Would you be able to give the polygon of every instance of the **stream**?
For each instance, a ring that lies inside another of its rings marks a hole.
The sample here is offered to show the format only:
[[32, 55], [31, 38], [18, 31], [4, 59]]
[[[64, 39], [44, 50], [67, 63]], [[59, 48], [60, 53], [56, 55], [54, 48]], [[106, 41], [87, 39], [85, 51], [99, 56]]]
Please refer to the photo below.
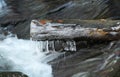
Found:
[[[5, 74], [5, 77], [17, 77], [13, 75], [15, 74], [9, 76], [9, 72], [21, 72], [21, 73], [26, 75], [29, 77], [108, 77], [106, 76], [113, 77], [118, 77], [114, 75], [119, 71], [119, 70], [120, 69], [115, 67], [119, 67], [120, 59], [120, 41], [111, 41], [106, 43], [106, 42], [98, 44], [93, 44], [93, 40], [83, 41], [69, 40], [56, 40], [36, 41], [31, 38], [29, 39], [21, 39], [18, 37], [29, 37], [29, 31], [30, 23], [33, 18], [38, 18], [42, 16], [46, 15], [46, 18], [63, 18], [65, 17], [69, 19], [70, 18], [74, 18], [74, 17], [82, 19], [90, 19], [99, 18], [99, 16], [105, 18], [104, 15], [109, 12], [108, 9], [104, 10], [104, 9], [109, 7], [106, 3], [108, 0], [105, 3], [104, 0], [96, 0], [91, 2], [91, 1], [86, 0], [88, 2], [84, 3], [81, 3], [82, 1], [84, 2], [84, 0], [81, 0], [77, 2], [77, 0], [68, 2], [66, 1], [58, 5], [56, 5], [53, 0], [53, 5], [51, 9], [51, 7], [47, 7], [46, 5], [50, 6], [52, 5], [48, 2], [43, 0], [43, 2], [38, 0], [30, 4], [29, 0], [26, 0], [24, 6], [14, 4], [16, 1], [13, 0], [12, 8], [10, 6], [11, 3], [8, 2], [9, 6], [9, 8], [7, 4], [4, 0], [0, 0], [0, 17], [2, 17], [6, 16], [6, 18], [2, 20], [4, 21], [5, 19], [9, 20], [1, 24], [0, 25], [0, 77], [3, 77], [1, 73], [6, 74], [5, 72], [7, 72], [7, 76]], [[39, 28], [34, 26], [31, 30], [34, 32]], [[50, 23], [46, 26], [48, 26], [48, 30], [52, 29]], [[98, 14], [97, 12], [93, 12], [97, 10], [92, 9], [93, 4], [94, 8], [98, 10]], [[102, 11], [104, 12], [101, 15], [97, 15]], [[25, 14], [27, 18], [24, 18], [24, 14], [22, 13], [25, 13]], [[113, 18], [108, 15], [108, 19]], [[29, 9], [25, 9], [26, 6], [26, 8], [30, 5]], [[78, 16], [80, 11], [81, 18]], [[15, 33], [12, 32], [13, 29], [15, 29]], [[61, 26], [61, 24], [56, 24], [53, 25], [57, 25]], [[90, 9], [86, 9], [84, 8], [90, 7]], [[98, 9], [94, 6], [99, 6]], [[65, 32], [69, 31], [66, 28]], [[83, 5], [86, 5], [87, 7], [83, 7]], [[55, 8], [53, 8], [53, 7], [55, 6], [59, 6]], [[75, 14], [73, 11], [70, 10], [75, 10]], [[41, 10], [45, 10], [42, 13]], [[105, 22], [104, 18], [102, 21]], [[21, 3], [25, 1], [20, 1]], [[28, 5], [27, 6], [27, 1], [28, 1]], [[29, 15], [29, 11], [30, 9], [30, 14]], [[90, 43], [90, 46], [87, 44]], [[72, 24], [70, 23], [68, 22], [68, 24]], [[18, 77], [22, 77], [23, 76], [19, 76]], [[16, 8], [19, 7], [20, 9]], [[41, 15], [38, 14], [41, 13]], [[91, 12], [90, 14], [88, 13]]]
[[[0, 72], [21, 72], [25, 74], [30, 77], [53, 77], [52, 72], [52, 68], [50, 64], [48, 64], [48, 62], [54, 59], [60, 55], [61, 54], [56, 52], [49, 54], [50, 50], [49, 52], [47, 41], [46, 42], [42, 41], [37, 42], [37, 41], [28, 40], [18, 39], [16, 35], [15, 37], [11, 32], [8, 31], [8, 27], [2, 28], [1, 26], [0, 28], [1, 33], [0, 36], [0, 40], [1, 38], [0, 43]], [[6, 14], [7, 13], [6, 8], [7, 8], [7, 4], [3, 1], [5, 0], [0, 0], [0, 16], [2, 16]], [[6, 32], [9, 34], [5, 35], [5, 33]], [[52, 50], [54, 50], [53, 46], [52, 46]], [[51, 44], [52, 45], [52, 41]], [[46, 52], [43, 52], [44, 51]]]
[[4, 0], [0, 0], [0, 17], [6, 14], [7, 14], [8, 10], [9, 11], [7, 7], [7, 5]]
[[[11, 37], [10, 35], [6, 36], [2, 33], [5, 33], [1, 30], [3, 30], [3, 28], [0, 28], [0, 30], [3, 32], [0, 34], [0, 38], [4, 39], [0, 41], [0, 72], [17, 72], [15, 71], [21, 72], [29, 76], [30, 77], [53, 77], [52, 74], [52, 70], [51, 65], [47, 64], [47, 61], [50, 60], [52, 59], [50, 58], [46, 58], [48, 57], [46, 52], [42, 52], [39, 47], [43, 43], [39, 43], [35, 41], [29, 40], [18, 39], [17, 37]], [[5, 15], [3, 14], [7, 13], [6, 9], [7, 7], [6, 2], [5, 4], [4, 0], [0, 0], [0, 16]]]
[[52, 70], [51, 66], [47, 64], [47, 60], [51, 59], [49, 58], [48, 57], [46, 61], [46, 53], [42, 52], [39, 47], [39, 43], [38, 43], [34, 41], [26, 40], [18, 39], [14, 37], [8, 37], [2, 41], [0, 41], [0, 61], [1, 59], [0, 64], [0, 71], [4, 72], [5, 71], [13, 71], [13, 72], [17, 71], [22, 72], [30, 77], [52, 77]]

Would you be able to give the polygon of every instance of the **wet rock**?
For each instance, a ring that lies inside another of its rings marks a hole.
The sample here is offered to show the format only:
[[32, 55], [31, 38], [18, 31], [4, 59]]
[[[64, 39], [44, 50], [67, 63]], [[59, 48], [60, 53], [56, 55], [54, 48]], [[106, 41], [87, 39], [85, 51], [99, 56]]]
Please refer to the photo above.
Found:
[[64, 19], [62, 18], [71, 19], [77, 19], [75, 18], [82, 19], [95, 19], [106, 18], [115, 19], [119, 19], [120, 11], [119, 13], [120, 7], [118, 6], [120, 3], [120, 1], [116, 0], [71, 0], [64, 4], [59, 7], [56, 8], [50, 11], [49, 10], [46, 16], [46, 18], [48, 18], [53, 19], [51, 18], [58, 19]]
[[[7, 6], [8, 11], [4, 16], [0, 17], [0, 24], [6, 26], [10, 24], [14, 25], [16, 26], [15, 30], [18, 35], [19, 38], [28, 38], [29, 34], [29, 21], [31, 21], [33, 19], [38, 19], [36, 18], [43, 19], [47, 19], [45, 18], [52, 19], [85, 19], [95, 19], [106, 18], [115, 19], [119, 18], [119, 6], [118, 6], [120, 2], [117, 0], [51, 0], [53, 1], [45, 0], [22, 0], [18, 1], [14, 0], [5, 0], [5, 3], [6, 1], [8, 8]], [[28, 31], [23, 31], [23, 29], [26, 30]], [[17, 27], [18, 25], [18, 29]], [[20, 27], [21, 25], [21, 29]], [[26, 36], [27, 33], [27, 37]]]
[[0, 72], [0, 77], [28, 77], [28, 76], [20, 72]]
[[[52, 19], [77, 19], [79, 20], [70, 20], [66, 22], [73, 23], [77, 23], [80, 21], [79, 19], [99, 19], [103, 18], [114, 19], [120, 19], [120, 6], [119, 8], [120, 1], [118, 0], [18, 0], [6, 0], [8, 7], [8, 12], [0, 17], [0, 24], [3, 26], [13, 25], [15, 26], [14, 33], [16, 33], [17, 34], [19, 38], [29, 38], [30, 34], [30, 23], [32, 19], [47, 19], [45, 18]], [[102, 70], [105, 70], [97, 72], [102, 64], [103, 62], [103, 65], [105, 61], [113, 51], [105, 49], [108, 48], [104, 42], [102, 45], [98, 44], [88, 48], [86, 46], [86, 42], [81, 42], [84, 43], [85, 49], [80, 47], [81, 43], [78, 46], [79, 52], [73, 52], [75, 53], [69, 52], [66, 53], [59, 58], [49, 63], [52, 64], [53, 70], [53, 75], [56, 77], [63, 77], [86, 76], [90, 76], [89, 73], [93, 75], [91, 76], [93, 77], [99, 77], [97, 76], [104, 77], [108, 76], [115, 77], [119, 76], [119, 66], [120, 62], [118, 60], [116, 64], [112, 64], [114, 65], [107, 68]], [[91, 24], [90, 26], [89, 23], [93, 23], [95, 21], [88, 21], [87, 25], [83, 27], [89, 27], [87, 26], [93, 27], [102, 28], [105, 26], [100, 26], [107, 20], [102, 20], [102, 22], [96, 22], [95, 25]], [[109, 22], [107, 27], [108, 28], [114, 25]], [[116, 49], [114, 48], [119, 48], [120, 46], [117, 44], [112, 50]], [[113, 56], [112, 61], [110, 59], [110, 64], [116, 59]], [[81, 26], [85, 25], [86, 23], [86, 21], [83, 22]], [[59, 45], [57, 50], [60, 50], [60, 48], [58, 48], [62, 46]], [[4, 73], [5, 77], [8, 74]], [[90, 72], [93, 71], [94, 71], [98, 73]], [[113, 69], [110, 68], [114, 68], [114, 72]]]
[[30, 21], [28, 19], [28, 21], [21, 23], [20, 23], [15, 27], [14, 28], [13, 32], [15, 35], [16, 33], [18, 38], [30, 39], [30, 26], [29, 25]]
[[109, 7], [110, 14], [110, 18], [113, 19], [120, 19], [120, 8], [119, 3], [120, 5], [120, 0], [109, 0], [109, 5], [110, 9]]
[[[117, 55], [114, 55], [117, 53], [114, 53], [116, 50], [116, 46], [120, 46], [118, 42], [112, 49], [111, 51], [111, 49], [107, 49], [109, 45], [109, 44], [104, 45], [103, 43], [101, 46], [99, 45], [98, 46], [98, 47], [95, 47], [93, 46], [89, 48], [81, 49], [78, 51], [80, 52], [72, 53], [72, 55], [67, 52], [65, 53], [63, 57], [59, 57], [59, 58], [54, 60], [49, 63], [52, 64], [54, 77], [77, 77], [81, 76], [94, 77], [108, 77], [106, 76], [113, 77], [119, 77], [119, 74], [118, 73], [120, 65], [119, 66], [120, 60], [120, 58], [117, 58]], [[65, 55], [65, 54], [69, 54], [70, 55]], [[99, 46], [102, 48], [98, 49], [100, 47]], [[118, 48], [120, 47], [117, 47]]]
[[60, 7], [57, 7], [60, 9], [56, 10], [58, 9], [55, 10], [57, 11], [49, 12], [48, 11], [47, 18], [49, 18], [64, 19], [62, 18], [70, 19], [75, 19], [73, 18], [82, 19], [93, 19], [97, 18], [98, 14], [99, 16], [101, 12], [105, 12], [103, 11], [107, 9], [105, 8], [108, 7], [107, 3], [106, 2], [108, 1], [100, 0], [93, 0], [95, 1], [91, 0], [76, 0], [72, 1], [72, 0], [70, 2], [66, 3], [66, 7], [64, 3], [63, 7], [64, 5], [64, 8]]

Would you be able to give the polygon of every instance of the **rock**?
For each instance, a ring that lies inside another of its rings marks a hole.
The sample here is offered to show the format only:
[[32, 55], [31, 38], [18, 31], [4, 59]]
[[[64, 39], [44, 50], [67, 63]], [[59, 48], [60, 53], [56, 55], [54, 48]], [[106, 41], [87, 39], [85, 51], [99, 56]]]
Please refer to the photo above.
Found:
[[109, 0], [109, 5], [110, 17], [112, 19], [120, 19], [120, 16], [119, 18], [120, 15], [120, 11], [119, 13], [120, 9], [120, 5], [119, 7], [120, 1], [120, 0]]
[[[19, 38], [28, 38], [29, 34], [29, 21], [31, 21], [33, 19], [47, 19], [45, 18], [52, 19], [85, 19], [99, 19], [104, 18], [115, 19], [119, 19], [119, 14], [120, 16], [119, 9], [120, 11], [118, 4], [119, 6], [120, 1], [118, 0], [106, 0], [108, 1], [102, 0], [69, 0], [55, 0], [51, 1], [45, 0], [26, 0], [22, 1], [10, 0], [5, 0], [7, 4], [8, 8], [9, 11], [4, 16], [0, 17], [0, 24], [2, 24], [4, 26], [10, 25], [11, 24], [16, 26], [15, 30]], [[25, 30], [27, 30], [27, 31], [23, 31], [23, 27], [25, 27]], [[21, 26], [22, 28], [19, 27]], [[17, 27], [18, 25], [18, 29]], [[27, 33], [27, 37], [26, 36]]]
[[28, 77], [28, 76], [20, 72], [0, 72], [0, 77]]
[[[116, 47], [119, 48], [119, 42], [111, 49], [113, 50], [109, 49], [106, 48], [110, 45], [108, 44], [97, 45], [97, 47], [91, 46], [93, 47], [82, 49], [80, 49], [79, 52], [74, 53], [70, 54], [67, 52], [65, 53], [63, 57], [60, 57], [48, 63], [52, 64], [53, 69], [53, 73], [54, 77], [77, 77], [81, 76], [96, 77], [107, 77], [105, 76], [114, 77], [119, 77], [119, 70], [120, 64], [119, 66], [120, 60], [120, 58], [115, 58], [117, 57], [114, 53], [115, 50], [116, 52]], [[99, 48], [100, 47], [102, 48]]]
[[30, 21], [28, 19], [28, 21], [21, 23], [18, 24], [13, 31], [14, 34], [17, 34], [17, 37], [20, 38], [26, 39], [30, 39], [30, 26], [29, 25]]

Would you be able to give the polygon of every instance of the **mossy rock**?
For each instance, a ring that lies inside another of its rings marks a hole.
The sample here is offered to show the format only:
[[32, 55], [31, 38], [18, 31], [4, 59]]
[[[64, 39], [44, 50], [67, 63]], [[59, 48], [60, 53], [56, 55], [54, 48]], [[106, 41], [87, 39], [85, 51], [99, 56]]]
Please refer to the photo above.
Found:
[[28, 76], [20, 72], [0, 72], [0, 77], [28, 77]]

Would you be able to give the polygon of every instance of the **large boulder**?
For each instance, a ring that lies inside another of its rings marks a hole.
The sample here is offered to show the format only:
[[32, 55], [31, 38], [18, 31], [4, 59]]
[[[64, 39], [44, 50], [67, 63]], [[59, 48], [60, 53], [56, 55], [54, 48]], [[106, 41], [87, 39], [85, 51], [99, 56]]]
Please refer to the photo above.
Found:
[[8, 12], [4, 16], [0, 17], [0, 24], [3, 26], [7, 26], [11, 24], [15, 26], [16, 26], [14, 32], [15, 33], [17, 34], [19, 38], [29, 38], [29, 24], [32, 19], [38, 19], [36, 18], [43, 19], [76, 19], [99, 19], [104, 18], [115, 19], [119, 19], [120, 14], [119, 11], [120, 10], [119, 5], [120, 1], [118, 0], [51, 0], [22, 0], [18, 1], [14, 0], [5, 0], [7, 4], [8, 8], [7, 6]]
[[28, 76], [20, 72], [0, 72], [0, 77], [28, 77]]
[[120, 42], [119, 42], [113, 46], [113, 47], [109, 49], [109, 46], [111, 45], [107, 44], [105, 46], [105, 43], [100, 45], [100, 44], [92, 46], [87, 48], [87, 47], [84, 49], [80, 49], [79, 52], [73, 52], [75, 53], [71, 52], [72, 53], [67, 52], [60, 57], [50, 62], [50, 65], [51, 63], [53, 69], [53, 73], [54, 77], [108, 77], [106, 76], [111, 77], [119, 77], [120, 65], [119, 66], [120, 60], [118, 55], [120, 55], [120, 50], [119, 48], [120, 44], [119, 44]]

